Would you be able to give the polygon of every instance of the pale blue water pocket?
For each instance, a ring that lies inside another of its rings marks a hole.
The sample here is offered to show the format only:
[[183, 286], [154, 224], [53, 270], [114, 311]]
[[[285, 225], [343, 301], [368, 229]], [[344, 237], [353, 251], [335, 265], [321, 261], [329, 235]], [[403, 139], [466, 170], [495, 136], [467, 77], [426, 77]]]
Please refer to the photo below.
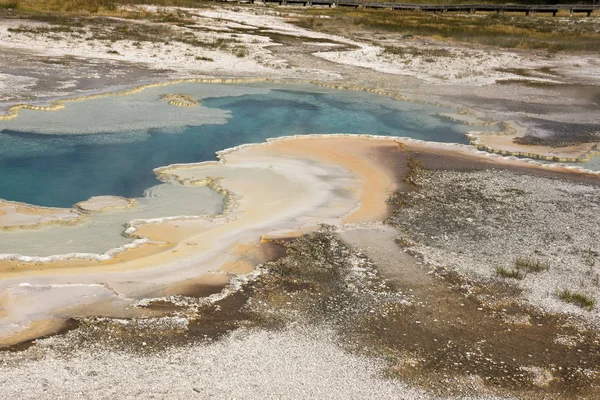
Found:
[[[139, 198], [147, 188], [158, 183], [151, 171], [157, 167], [174, 163], [198, 162], [214, 159], [216, 151], [246, 143], [256, 143], [272, 137], [318, 133], [355, 133], [409, 137], [437, 142], [467, 143], [464, 133], [474, 128], [439, 117], [438, 113], [452, 111], [440, 107], [400, 101], [371, 93], [326, 89], [312, 85], [228, 85], [184, 83], [152, 88], [131, 95], [106, 97], [67, 103], [64, 110], [48, 112], [22, 110], [16, 119], [0, 122], [0, 198], [39, 205], [65, 207], [97, 195], [115, 195]], [[186, 93], [199, 100], [198, 107], [180, 107], [171, 105], [160, 96], [168, 93]]]

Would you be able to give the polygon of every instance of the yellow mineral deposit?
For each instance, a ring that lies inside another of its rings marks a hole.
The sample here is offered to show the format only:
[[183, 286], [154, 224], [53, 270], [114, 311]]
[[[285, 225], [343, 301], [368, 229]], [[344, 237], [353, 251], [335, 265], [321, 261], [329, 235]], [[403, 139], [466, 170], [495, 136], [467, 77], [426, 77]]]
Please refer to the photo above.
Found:
[[73, 223], [79, 218], [79, 214], [73, 210], [69, 209], [40, 207], [18, 202], [12, 202], [0, 199], [0, 229], [13, 229], [34, 228], [42, 225], [57, 224], [62, 224]]
[[532, 146], [515, 143], [514, 139], [523, 136], [523, 133], [514, 133], [509, 131], [507, 134], [484, 132], [470, 133], [468, 137], [471, 144], [480, 150], [505, 156], [513, 156], [520, 157], [565, 163], [574, 163], [590, 161], [591, 157], [600, 154], [595, 143], [584, 143], [561, 147], [544, 146], [538, 145]]
[[187, 94], [179, 93], [177, 94], [167, 94], [161, 95], [161, 99], [168, 102], [168, 104], [175, 106], [182, 107], [196, 107], [201, 104], [192, 96]]
[[75, 204], [74, 208], [80, 211], [85, 212], [102, 212], [110, 210], [121, 209], [132, 207], [136, 205], [136, 199], [130, 199], [118, 196], [95, 196], [85, 201]]

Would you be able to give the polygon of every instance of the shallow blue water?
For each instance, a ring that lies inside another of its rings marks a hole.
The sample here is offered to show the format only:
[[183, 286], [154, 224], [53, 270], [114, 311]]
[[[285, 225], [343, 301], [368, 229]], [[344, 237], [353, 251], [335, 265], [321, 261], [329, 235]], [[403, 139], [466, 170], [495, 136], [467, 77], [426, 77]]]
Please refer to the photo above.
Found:
[[[408, 137], [441, 142], [467, 143], [464, 133], [472, 128], [438, 117], [436, 113], [450, 111], [438, 107], [398, 101], [368, 93], [318, 89], [311, 93], [306, 85], [272, 89], [267, 92], [200, 99], [202, 105], [216, 110], [228, 110], [230, 117], [225, 124], [186, 126], [174, 133], [163, 127], [121, 132], [86, 134], [41, 134], [18, 130], [19, 120], [25, 122], [28, 114], [24, 112], [10, 126], [10, 130], [0, 122], [0, 198], [40, 205], [66, 207], [95, 195], [119, 195], [127, 197], [140, 197], [145, 189], [156, 184], [153, 168], [174, 163], [196, 162], [214, 159], [216, 151], [242, 144], [261, 142], [270, 137], [315, 133], [361, 133]], [[110, 112], [97, 113], [91, 106], [86, 115], [91, 127], [98, 118], [111, 118]], [[200, 83], [171, 89], [171, 92], [186, 92], [203, 90]], [[117, 108], [119, 102], [136, 101], [134, 97], [116, 97], [112, 100]], [[182, 111], [165, 103], [164, 107], [170, 107], [175, 119], [178, 112], [191, 113], [193, 109]], [[66, 107], [85, 107], [86, 100]], [[56, 118], [60, 118], [60, 112], [55, 112]], [[151, 91], [144, 96], [153, 95]]]

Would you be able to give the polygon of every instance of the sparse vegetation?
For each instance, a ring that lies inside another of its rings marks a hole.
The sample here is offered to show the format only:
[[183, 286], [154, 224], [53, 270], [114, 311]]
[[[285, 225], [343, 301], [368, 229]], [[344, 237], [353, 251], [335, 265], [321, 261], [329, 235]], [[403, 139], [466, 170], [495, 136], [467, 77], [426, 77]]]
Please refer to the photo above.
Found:
[[546, 75], [546, 76], [550, 75], [551, 76], [557, 76], [556, 72], [554, 71], [552, 67], [541, 67], [536, 69], [520, 68], [498, 68], [497, 71], [504, 72], [525, 77], [538, 77]]
[[545, 262], [531, 258], [527, 257], [516, 257], [515, 260], [513, 269], [509, 269], [504, 267], [497, 267], [495, 271], [497, 276], [505, 278], [509, 278], [522, 280], [530, 273], [539, 273], [543, 272], [548, 271], [550, 266], [548, 262]]
[[526, 135], [514, 138], [513, 142], [517, 144], [531, 146], [537, 146], [542, 145], [557, 148], [570, 146], [582, 143], [600, 143], [600, 132], [594, 132], [590, 131], [576, 132], [569, 131], [564, 133], [546, 137], [547, 136], [542, 137], [531, 135]]
[[215, 60], [209, 57], [201, 56], [196, 56], [195, 59], [199, 61], [203, 61], [212, 62]]
[[18, 5], [18, 0], [0, 0], [0, 8], [9, 9], [13, 9], [17, 7]]
[[582, 293], [574, 292], [567, 289], [562, 289], [564, 290], [557, 291], [556, 296], [561, 300], [567, 303], [573, 304], [588, 311], [593, 309], [597, 301], [592, 297]]
[[65, 56], [58, 58], [54, 58], [42, 59], [41, 62], [47, 64], [51, 64], [69, 66], [74, 61], [74, 57], [70, 55], [65, 55]]
[[140, 25], [116, 24], [108, 29], [106, 25], [102, 26], [92, 26], [91, 28], [94, 40], [108, 40], [112, 42], [115, 42], [123, 40], [133, 40], [137, 43], [144, 42], [164, 42], [170, 39], [175, 33], [169, 26], [159, 25]]
[[[595, 23], [587, 22], [566, 24], [559, 19], [541, 15], [534, 18], [528, 18], [521, 16], [489, 14], [469, 15], [443, 13], [439, 14], [383, 10], [351, 10], [339, 8], [335, 9], [314, 9], [306, 10], [307, 18], [295, 22], [301, 26], [333, 33], [342, 29], [346, 31], [376, 31], [383, 34], [387, 32], [411, 37], [415, 35], [430, 37], [439, 40], [449, 40], [508, 48], [531, 49], [542, 49], [552, 51], [583, 51], [596, 52], [600, 51], [600, 34]], [[319, 18], [320, 25], [315, 23], [316, 16], [328, 16], [332, 18]], [[448, 4], [450, 1], [439, 1]]]
[[582, 257], [584, 262], [587, 266], [591, 267], [595, 266], [596, 262], [596, 257], [598, 257], [598, 253], [594, 251], [590, 250], [586, 250], [582, 252]]
[[[179, 25], [187, 17], [187, 13], [176, 13], [162, 12], [160, 10], [156, 13], [152, 13], [146, 18], [154, 22], [163, 22], [158, 24], [134, 24], [115, 19], [97, 18], [76, 18], [63, 13], [61, 20], [54, 14], [48, 14], [36, 19], [41, 19], [52, 24], [48, 26], [28, 26], [23, 24], [7, 29], [12, 33], [19, 34], [42, 35], [51, 39], [60, 40], [64, 38], [56, 34], [69, 34], [75, 37], [83, 37], [87, 40], [99, 40], [114, 43], [127, 40], [133, 41], [132, 46], [139, 49], [143, 47], [143, 43], [161, 43], [165, 45], [176, 42], [199, 48], [224, 51], [228, 51], [240, 58], [247, 57], [248, 49], [241, 45], [241, 40], [230, 37], [220, 37], [208, 39], [201, 39], [192, 32], [188, 31], [183, 32], [164, 22], [175, 22]], [[212, 59], [199, 57], [195, 59], [205, 61], [215, 61]], [[86, 22], [86, 29], [82, 29], [82, 20]], [[113, 50], [109, 50], [108, 54], [119, 54]]]
[[58, 25], [45, 27], [32, 27], [21, 24], [17, 27], [9, 27], [7, 30], [12, 33], [38, 34], [61, 33], [86, 33], [82, 30], [76, 30], [69, 26]]
[[502, 267], [497, 267], [496, 270], [496, 274], [504, 278], [518, 279], [521, 280], [525, 277], [524, 273], [518, 269], [509, 269]]
[[0, 0], [0, 8], [14, 8], [24, 11], [47, 12], [84, 13], [92, 13], [113, 12], [117, 10], [118, 6], [130, 4], [146, 4], [162, 6], [196, 7], [201, 5], [202, 1], [198, 0]]
[[202, 7], [204, 2], [200, 0], [0, 0], [0, 16], [8, 12], [2, 10], [10, 9], [10, 15], [19, 17], [45, 21], [50, 23], [70, 25], [82, 18], [100, 16], [108, 16], [132, 19], [146, 19], [150, 21], [172, 23], [181, 25], [191, 22], [186, 11], [171, 12], [160, 8], [155, 12], [126, 9], [119, 6], [126, 5], [147, 4], [159, 6], [174, 6], [194, 8]]
[[384, 53], [387, 53], [397, 55], [404, 57], [449, 57], [454, 56], [452, 52], [446, 49], [442, 48], [418, 48], [414, 46], [385, 46]]
[[238, 58], [242, 58], [246, 57], [248, 53], [246, 48], [242, 47], [238, 47], [234, 49], [234, 53]]
[[515, 268], [520, 271], [524, 271], [527, 273], [538, 273], [548, 271], [550, 267], [549, 263], [538, 260], [528, 257], [516, 257], [515, 262]]

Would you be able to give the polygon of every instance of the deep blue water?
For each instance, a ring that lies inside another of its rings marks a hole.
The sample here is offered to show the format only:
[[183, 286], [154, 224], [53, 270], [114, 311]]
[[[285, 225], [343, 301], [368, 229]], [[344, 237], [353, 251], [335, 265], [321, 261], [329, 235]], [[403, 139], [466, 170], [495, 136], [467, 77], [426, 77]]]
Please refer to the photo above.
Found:
[[[86, 135], [43, 135], [27, 132], [1, 131], [0, 146], [8, 146], [0, 154], [0, 198], [40, 205], [66, 207], [95, 195], [119, 195], [127, 197], [140, 197], [145, 189], [156, 184], [153, 168], [174, 163], [196, 162], [214, 159], [216, 151], [245, 143], [261, 142], [270, 137], [314, 133], [366, 133], [380, 135], [404, 136], [433, 141], [467, 143], [464, 133], [468, 127], [437, 117], [435, 113], [448, 110], [417, 104], [396, 102], [380, 96], [364, 93], [333, 91], [318, 93], [278, 89], [266, 94], [203, 99], [202, 106], [231, 110], [231, 117], [225, 125], [188, 126], [180, 133], [169, 133], [153, 130], [141, 133], [132, 132]], [[94, 118], [110, 118], [110, 116], [91, 116], [91, 124]]]

